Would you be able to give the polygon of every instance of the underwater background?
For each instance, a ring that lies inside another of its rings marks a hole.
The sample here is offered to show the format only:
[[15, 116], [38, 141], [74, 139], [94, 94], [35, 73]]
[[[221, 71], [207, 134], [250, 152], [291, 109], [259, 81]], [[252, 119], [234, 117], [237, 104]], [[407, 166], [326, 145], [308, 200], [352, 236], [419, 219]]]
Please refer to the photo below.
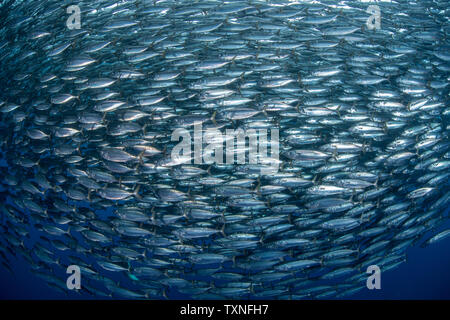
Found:
[[[0, 299], [80, 299], [115, 298], [180, 299], [253, 298], [436, 299], [450, 299], [450, 196], [449, 85], [450, 73], [449, 10], [447, 1], [243, 1], [103, 1], [91, 2], [7, 0], [0, 3]], [[258, 155], [258, 163], [249, 163], [251, 149], [244, 164], [192, 163], [192, 155], [175, 159], [170, 151], [178, 146], [172, 135], [181, 129], [190, 134], [198, 124], [204, 125], [205, 131], [242, 128], [259, 130], [280, 129], [280, 155]], [[66, 289], [67, 265], [81, 265], [81, 293]], [[369, 290], [365, 287], [366, 267], [376, 264], [381, 266], [381, 290]], [[70, 29], [63, 9], [72, 4], [72, 14], [81, 14], [81, 26]], [[273, 163], [280, 170], [269, 175], [263, 172]], [[379, 14], [383, 23], [376, 25]]]
[[[381, 274], [381, 290], [364, 289], [352, 296], [344, 297], [347, 299], [450, 299], [450, 238], [424, 248], [417, 246], [407, 249], [407, 261], [395, 269]], [[44, 281], [36, 277], [30, 272], [25, 260], [18, 258], [13, 265], [15, 272], [14, 276], [8, 271], [0, 267], [0, 299], [105, 299], [85, 294], [72, 292], [62, 293], [48, 287]], [[443, 230], [450, 227], [450, 221], [442, 226]], [[173, 298], [184, 299], [181, 295]]]
[[[425, 249], [417, 246], [408, 249], [407, 262], [402, 264], [397, 268], [381, 274], [381, 290], [374, 290], [364, 289], [354, 295], [346, 297], [345, 299], [444, 299], [450, 299], [450, 239], [446, 239]], [[62, 293], [48, 287], [44, 281], [36, 277], [30, 272], [26, 262], [22, 258], [14, 262], [13, 267], [16, 272], [14, 276], [5, 269], [0, 267], [0, 299], [100, 299], [87, 294], [83, 294], [72, 292]], [[450, 223], [446, 223], [443, 228], [450, 227]], [[186, 298], [182, 296], [173, 298]]]

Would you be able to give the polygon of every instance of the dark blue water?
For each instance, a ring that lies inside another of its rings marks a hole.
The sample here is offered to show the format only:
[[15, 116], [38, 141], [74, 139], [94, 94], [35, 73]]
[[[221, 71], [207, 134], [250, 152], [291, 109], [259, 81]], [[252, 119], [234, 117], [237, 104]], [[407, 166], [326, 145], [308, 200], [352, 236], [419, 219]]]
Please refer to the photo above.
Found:
[[[381, 290], [372, 290], [364, 289], [354, 295], [346, 298], [353, 299], [450, 299], [450, 238], [426, 248], [420, 248], [420, 242], [407, 250], [407, 261], [394, 270], [386, 271], [381, 270]], [[48, 287], [44, 281], [31, 273], [28, 263], [19, 256], [11, 259], [14, 275], [0, 265], [0, 299], [94, 299], [99, 298], [83, 294], [79, 294], [68, 290], [61, 292]], [[433, 233], [435, 234], [441, 230], [450, 228], [450, 220]], [[124, 275], [115, 275], [113, 279], [118, 282]], [[171, 293], [170, 298], [183, 298], [185, 297]], [[58, 270], [58, 277], [65, 276], [62, 270]], [[35, 238], [36, 234], [32, 234], [30, 238]], [[442, 185], [447, 188], [448, 183]], [[42, 270], [43, 274], [48, 271]]]
[[[450, 237], [438, 243], [422, 248], [417, 245], [408, 249], [407, 254], [408, 259], [396, 269], [381, 273], [381, 290], [364, 289], [352, 296], [347, 297], [351, 299], [450, 299]], [[65, 294], [48, 287], [45, 282], [34, 275], [30, 272], [26, 261], [20, 258], [13, 261], [14, 276], [5, 269], [0, 267], [0, 299], [97, 299], [87, 294], [80, 294], [69, 291]], [[450, 227], [450, 220], [439, 228], [444, 229]]]

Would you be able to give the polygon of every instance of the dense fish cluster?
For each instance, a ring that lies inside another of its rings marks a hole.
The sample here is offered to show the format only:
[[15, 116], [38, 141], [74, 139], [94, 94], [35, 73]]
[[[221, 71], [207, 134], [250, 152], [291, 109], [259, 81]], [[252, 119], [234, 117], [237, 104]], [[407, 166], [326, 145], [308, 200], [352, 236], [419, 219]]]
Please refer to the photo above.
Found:
[[[25, 0], [4, 0], [0, 5], [0, 70], [1, 78], [0, 107], [0, 260], [3, 268], [11, 269], [13, 255], [27, 260], [32, 272], [60, 291], [67, 292], [65, 270], [70, 264], [81, 267], [81, 292], [107, 297], [138, 298], [188, 297], [197, 299], [222, 298], [325, 298], [351, 295], [366, 286], [367, 266], [376, 265], [384, 272], [404, 262], [406, 249], [421, 240], [431, 244], [450, 235], [450, 230], [437, 229], [448, 217], [450, 164], [449, 109], [450, 33], [448, 0], [377, 1], [381, 14], [381, 28], [369, 28], [368, 1], [216, 1], [212, 0], [186, 1], [101, 0], [97, 1]], [[171, 151], [179, 142], [171, 139], [173, 131], [181, 128], [192, 132], [199, 122], [203, 129], [279, 129], [279, 172], [262, 174], [263, 163], [234, 164], [179, 162], [172, 160]], [[69, 5], [79, 5], [81, 29], [68, 28]]]

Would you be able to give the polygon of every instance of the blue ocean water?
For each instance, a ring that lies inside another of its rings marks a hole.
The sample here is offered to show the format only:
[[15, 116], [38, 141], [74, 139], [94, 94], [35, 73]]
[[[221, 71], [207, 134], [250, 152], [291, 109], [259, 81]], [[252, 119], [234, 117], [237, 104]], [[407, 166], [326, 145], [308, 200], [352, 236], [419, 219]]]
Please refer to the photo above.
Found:
[[[386, 300], [425, 299], [450, 299], [450, 237], [426, 247], [420, 246], [423, 242], [435, 234], [450, 228], [450, 218], [446, 221], [436, 228], [428, 232], [413, 246], [408, 248], [406, 252], [407, 260], [395, 269], [386, 271], [381, 270], [381, 289], [370, 290], [365, 288], [353, 295], [347, 296], [341, 299]], [[31, 273], [29, 263], [19, 255], [11, 260], [11, 267], [14, 274], [0, 265], [0, 299], [10, 299], [17, 300], [28, 299], [33, 300], [40, 299], [75, 300], [80, 299], [87, 300], [108, 299], [108, 298], [81, 293], [71, 290], [62, 291], [49, 287], [44, 280]], [[169, 291], [169, 299], [187, 299], [188, 297]], [[111, 273], [110, 278], [119, 283], [125, 279]], [[31, 229], [30, 237], [33, 242], [39, 235]], [[450, 206], [443, 214], [448, 217], [450, 213]], [[59, 271], [58, 275], [62, 280], [65, 276]], [[96, 260], [92, 260], [93, 265]]]
[[[450, 237], [442, 241], [424, 248], [416, 245], [407, 250], [407, 261], [395, 269], [385, 272], [381, 271], [381, 290], [375, 290], [363, 289], [354, 295], [346, 297], [346, 299], [450, 299]], [[32, 274], [29, 270], [28, 263], [21, 258], [13, 260], [12, 267], [15, 273], [14, 275], [0, 266], [0, 299], [100, 299], [90, 295], [77, 293], [69, 290], [65, 293], [57, 291], [47, 286], [45, 281]], [[445, 229], [450, 227], [449, 220], [438, 229]], [[183, 298], [182, 296], [175, 298]]]
[[[370, 290], [364, 289], [358, 293], [348, 298], [353, 299], [450, 299], [448, 287], [450, 283], [448, 272], [449, 268], [450, 256], [448, 248], [450, 240], [446, 240], [424, 249], [418, 243], [407, 251], [407, 261], [398, 268], [387, 272], [382, 271], [382, 290]], [[0, 298], [9, 299], [90, 299], [94, 297], [86, 295], [81, 295], [67, 290], [55, 291], [45, 285], [45, 281], [38, 278], [29, 271], [29, 263], [19, 258], [13, 259], [11, 264], [14, 274], [0, 266]], [[427, 39], [434, 38], [433, 34], [419, 32], [416, 36], [417, 39]], [[126, 275], [110, 275], [115, 282], [120, 283]], [[55, 268], [58, 278], [66, 279], [63, 270]], [[445, 226], [440, 226], [439, 230], [433, 230], [433, 234], [450, 227], [448, 221]], [[170, 298], [184, 298], [184, 296], [169, 292]], [[446, 56], [439, 50], [437, 58], [447, 60]], [[42, 273], [53, 277], [52, 271], [42, 270]], [[64, 253], [56, 257], [64, 259]], [[433, 59], [433, 63], [443, 63]], [[445, 82], [444, 78], [437, 78]], [[37, 238], [36, 234], [30, 237]], [[67, 200], [63, 195], [62, 200]], [[95, 260], [90, 261], [93, 265]], [[38, 266], [35, 270], [40, 271]], [[364, 269], [359, 271], [364, 273]]]

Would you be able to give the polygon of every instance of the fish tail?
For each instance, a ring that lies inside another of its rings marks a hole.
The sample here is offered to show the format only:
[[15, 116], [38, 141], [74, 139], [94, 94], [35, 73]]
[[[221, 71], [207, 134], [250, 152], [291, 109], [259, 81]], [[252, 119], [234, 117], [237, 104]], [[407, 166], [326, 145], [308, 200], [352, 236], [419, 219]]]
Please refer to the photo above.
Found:
[[142, 198], [139, 194], [140, 186], [140, 184], [137, 184], [136, 188], [134, 189], [133, 194], [137, 199], [142, 200]]
[[215, 118], [216, 118], [217, 111], [214, 111], [213, 114], [210, 119], [213, 123], [213, 124], [217, 126], [217, 123]]

